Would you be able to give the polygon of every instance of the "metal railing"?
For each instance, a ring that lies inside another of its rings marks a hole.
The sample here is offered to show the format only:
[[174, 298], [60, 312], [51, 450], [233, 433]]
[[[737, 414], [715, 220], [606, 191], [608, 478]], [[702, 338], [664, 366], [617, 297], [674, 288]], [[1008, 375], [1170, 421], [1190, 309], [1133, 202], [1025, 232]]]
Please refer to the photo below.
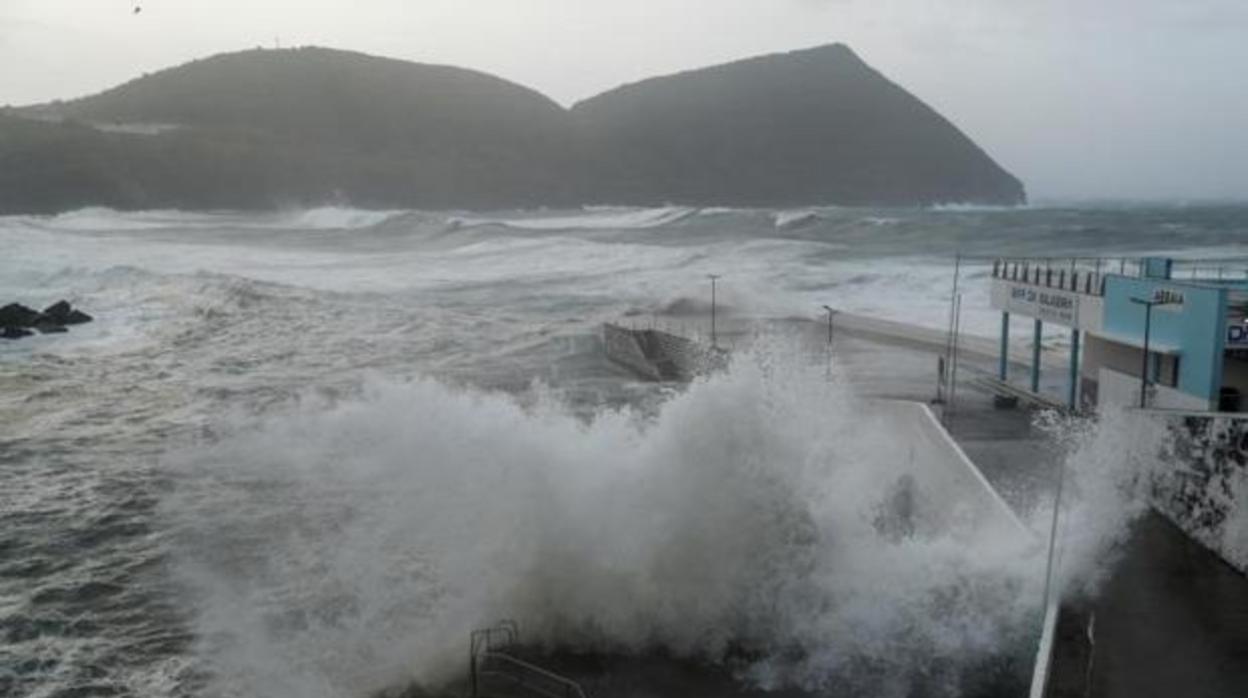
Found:
[[[999, 258], [993, 260], [992, 274], [993, 278], [1037, 285], [1055, 289], [1091, 295], [1104, 295], [1105, 274], [1126, 271], [1125, 259], [1116, 270], [1104, 260], [1097, 258], [1033, 258]], [[1141, 269], [1132, 269], [1138, 274]]]
[[[993, 259], [993, 278], [1015, 281], [1057, 289], [1094, 295], [1103, 295], [1105, 276], [1112, 274], [1133, 277], [1145, 277], [1146, 262], [1141, 258], [1030, 257], [1001, 257]], [[1171, 258], [1170, 279], [1207, 283], [1242, 283], [1248, 281], [1248, 258], [1227, 257], [1210, 259], [1190, 258]]]
[[546, 698], [587, 698], [579, 684], [568, 678], [517, 657], [510, 651], [519, 645], [520, 637], [518, 624], [510, 620], [504, 620], [491, 627], [475, 630], [470, 635], [469, 683], [469, 698], [484, 698], [483, 685], [487, 679], [500, 679], [528, 694], [542, 696]]
[[1171, 278], [1176, 279], [1209, 282], [1237, 282], [1248, 281], [1248, 258], [1227, 257], [1229, 258], [1199, 259], [1176, 259], [1172, 261]]
[[496, 677], [504, 680], [526, 692], [550, 698], [586, 698], [586, 695], [578, 683], [568, 678], [506, 653], [498, 652], [491, 652], [484, 655], [480, 670], [483, 676]]

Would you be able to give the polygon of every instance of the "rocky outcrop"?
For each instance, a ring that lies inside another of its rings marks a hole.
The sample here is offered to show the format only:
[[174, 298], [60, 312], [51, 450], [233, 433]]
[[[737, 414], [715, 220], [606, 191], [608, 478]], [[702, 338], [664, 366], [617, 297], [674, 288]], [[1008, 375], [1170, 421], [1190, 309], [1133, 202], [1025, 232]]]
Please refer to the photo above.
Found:
[[72, 307], [69, 302], [62, 300], [49, 306], [40, 312], [19, 303], [13, 303], [0, 308], [0, 338], [14, 340], [31, 336], [37, 332], [41, 334], [56, 334], [68, 332], [68, 325], [76, 325], [93, 321], [92, 316]]

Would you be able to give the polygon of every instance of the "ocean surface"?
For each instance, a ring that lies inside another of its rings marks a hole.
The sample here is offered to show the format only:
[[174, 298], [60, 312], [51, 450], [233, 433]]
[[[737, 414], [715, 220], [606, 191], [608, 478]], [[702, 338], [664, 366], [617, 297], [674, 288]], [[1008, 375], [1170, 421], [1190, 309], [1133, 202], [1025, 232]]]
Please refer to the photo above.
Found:
[[938, 329], [947, 327], [955, 254], [962, 254], [963, 331], [991, 336], [997, 331], [984, 280], [993, 255], [1134, 256], [1153, 253], [1219, 261], [1248, 255], [1248, 207], [1105, 206], [1001, 209], [868, 210], [613, 209], [479, 213], [387, 212], [323, 209], [268, 214], [82, 211], [53, 217], [0, 217], [0, 301], [42, 307], [64, 297], [97, 319], [68, 333], [0, 343], [0, 696], [344, 696], [440, 680], [460, 669], [469, 629], [514, 616], [542, 643], [628, 653], [654, 649], [715, 661], [742, 643], [753, 657], [740, 679], [766, 686], [860, 686], [862, 695], [904, 695], [916, 681], [956, 696], [959, 687], [940, 667], [974, 663], [1029, 640], [1035, 609], [1019, 600], [1036, 578], [1036, 563], [934, 537], [898, 540], [869, 525], [871, 497], [888, 495], [878, 473], [892, 440], [797, 351], [776, 346], [684, 391], [638, 382], [603, 360], [599, 323], [622, 318], [705, 334], [710, 274], [717, 274], [720, 308], [733, 318], [820, 318], [821, 305]]

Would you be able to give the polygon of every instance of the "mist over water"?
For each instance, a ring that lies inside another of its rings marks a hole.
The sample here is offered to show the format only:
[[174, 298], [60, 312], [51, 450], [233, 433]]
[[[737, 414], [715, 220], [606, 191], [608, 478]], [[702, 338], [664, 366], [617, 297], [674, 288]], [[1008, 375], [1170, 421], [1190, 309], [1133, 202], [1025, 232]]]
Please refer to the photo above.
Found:
[[[623, 652], [661, 651], [728, 664], [745, 681], [894, 696], [915, 685], [950, 696], [987, 662], [1028, 654], [1037, 628], [1048, 512], [1031, 513], [1039, 544], [1019, 546], [1014, 536], [919, 525], [912, 533], [888, 524], [889, 507], [916, 455], [854, 395], [842, 366], [825, 379], [824, 364], [784, 341], [770, 342], [684, 392], [636, 382], [602, 361], [597, 324], [676, 308], [692, 312], [659, 319], [699, 331], [707, 273], [722, 273], [720, 302], [729, 318], [817, 317], [819, 303], [940, 329], [947, 320], [951, 254], [1126, 254], [1177, 249], [1194, 258], [1238, 253], [1248, 216], [1240, 209], [960, 210], [619, 210], [453, 214], [326, 209], [263, 215], [87, 211], [50, 218], [0, 218], [0, 301], [42, 306], [65, 296], [98, 318], [66, 335], [0, 344], [0, 577], [0, 691], [41, 696], [69, 690], [165, 695], [359, 696], [412, 681], [434, 683], [461, 669], [467, 631], [505, 616], [519, 620], [528, 638], [552, 647]], [[1156, 433], [1119, 414], [1088, 428], [1055, 425], [1070, 452], [1063, 578], [1089, 589], [1140, 503]], [[984, 264], [971, 263], [966, 275], [965, 328], [991, 334]]]

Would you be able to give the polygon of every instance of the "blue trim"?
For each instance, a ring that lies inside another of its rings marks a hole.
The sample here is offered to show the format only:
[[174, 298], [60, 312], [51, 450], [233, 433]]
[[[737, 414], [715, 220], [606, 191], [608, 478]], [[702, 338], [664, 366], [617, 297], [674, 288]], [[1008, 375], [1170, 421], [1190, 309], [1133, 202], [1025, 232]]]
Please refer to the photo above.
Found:
[[[1176, 388], [1186, 394], [1214, 405], [1221, 387], [1227, 328], [1227, 308], [1228, 290], [1224, 288], [1175, 280], [1113, 276], [1107, 277], [1104, 299], [1103, 335], [1114, 341], [1142, 346], [1145, 315], [1145, 305], [1131, 302], [1132, 298], [1149, 299], [1159, 290], [1181, 293], [1184, 299], [1181, 305], [1154, 307], [1151, 320], [1150, 349], [1179, 353], [1182, 359]], [[1150, 373], [1155, 373], [1154, 358], [1150, 356]]]

